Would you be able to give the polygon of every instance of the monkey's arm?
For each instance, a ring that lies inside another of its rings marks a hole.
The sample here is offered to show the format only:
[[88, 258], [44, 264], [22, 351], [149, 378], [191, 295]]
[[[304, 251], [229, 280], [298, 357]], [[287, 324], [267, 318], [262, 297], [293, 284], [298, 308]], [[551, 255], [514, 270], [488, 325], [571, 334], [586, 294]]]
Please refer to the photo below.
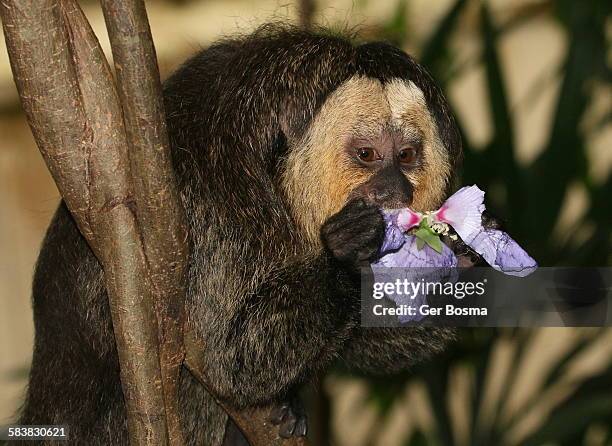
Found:
[[454, 338], [454, 330], [447, 328], [422, 327], [386, 328], [360, 328], [354, 331], [351, 341], [341, 355], [341, 359], [349, 368], [359, 370], [363, 372], [377, 374], [386, 374], [399, 372], [406, 369], [411, 365], [428, 357], [444, 349], [445, 345]]
[[[204, 350], [208, 362], [215, 365], [208, 369], [209, 381], [218, 395], [239, 406], [254, 405], [285, 397], [292, 388], [326, 366], [337, 356], [359, 321], [359, 279], [356, 264], [376, 252], [384, 231], [381, 213], [361, 202], [352, 202], [324, 225], [321, 234], [325, 250], [314, 256], [303, 258], [272, 268], [252, 279], [256, 282], [247, 294], [232, 302], [217, 297], [218, 308], [214, 308], [214, 320], [203, 328], [205, 343], [215, 347]], [[355, 230], [357, 220], [363, 223]]]
[[296, 385], [321, 368], [328, 364], [343, 344], [348, 334], [358, 321], [358, 302], [350, 300], [346, 291], [352, 286], [343, 275], [333, 271], [326, 256], [287, 265], [274, 271], [249, 295], [226, 315], [219, 314], [212, 330], [206, 333], [206, 343], [215, 346], [205, 350], [209, 364], [215, 364], [207, 370], [212, 385], [218, 396], [237, 406], [254, 405], [282, 398]]

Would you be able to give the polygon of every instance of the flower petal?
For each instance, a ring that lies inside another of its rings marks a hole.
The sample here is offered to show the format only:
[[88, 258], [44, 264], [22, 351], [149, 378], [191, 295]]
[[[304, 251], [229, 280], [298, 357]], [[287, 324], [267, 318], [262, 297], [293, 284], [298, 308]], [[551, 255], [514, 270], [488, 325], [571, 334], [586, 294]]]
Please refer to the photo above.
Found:
[[482, 214], [485, 209], [484, 202], [484, 192], [475, 185], [464, 187], [448, 198], [439, 210], [433, 213], [434, 221], [446, 223], [451, 225], [464, 242], [468, 244], [483, 230], [482, 223]]
[[396, 218], [397, 225], [401, 230], [405, 232], [419, 225], [423, 217], [420, 213], [413, 211], [408, 208], [404, 208], [399, 211]]
[[385, 255], [372, 264], [372, 267], [388, 267], [421, 268], [456, 267], [457, 260], [453, 252], [444, 244], [442, 244], [442, 253], [438, 253], [426, 244], [423, 249], [419, 250], [416, 243], [416, 236], [404, 235], [405, 243], [396, 251]]
[[[394, 283], [398, 280], [407, 280], [414, 283], [424, 280], [433, 282], [441, 281], [451, 275], [457, 265], [457, 260], [453, 252], [444, 243], [442, 253], [437, 252], [426, 244], [420, 251], [416, 244], [416, 236], [405, 235], [405, 242], [398, 251], [386, 255], [371, 265], [375, 282]], [[387, 297], [395, 302], [397, 306], [406, 305], [416, 309], [415, 316], [405, 315], [398, 316], [400, 322], [419, 321], [424, 317], [418, 310], [426, 301], [426, 294], [419, 292], [411, 297], [404, 294], [395, 294]]]
[[400, 248], [405, 242], [405, 238], [402, 230], [397, 226], [397, 218], [400, 211], [398, 210], [383, 210], [382, 212], [385, 224], [385, 233], [383, 241], [379, 251], [380, 256], [392, 251], [394, 251]]
[[529, 275], [538, 267], [537, 262], [524, 251], [508, 234], [502, 231], [494, 229], [485, 229], [475, 236], [468, 245], [483, 257], [493, 268], [506, 274], [522, 277]]

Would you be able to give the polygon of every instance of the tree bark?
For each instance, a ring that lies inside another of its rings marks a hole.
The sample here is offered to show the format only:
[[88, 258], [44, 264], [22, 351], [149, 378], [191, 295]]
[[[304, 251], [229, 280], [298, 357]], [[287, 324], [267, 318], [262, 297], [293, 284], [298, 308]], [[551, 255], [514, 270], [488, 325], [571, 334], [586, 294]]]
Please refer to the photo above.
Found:
[[145, 258], [150, 275], [153, 301], [155, 305], [159, 326], [162, 385], [170, 443], [177, 445], [183, 444], [182, 438], [178, 404], [178, 384], [180, 368], [184, 358], [183, 337], [185, 284], [184, 276], [187, 262], [187, 231], [171, 160], [160, 78], [156, 55], [144, 3], [140, 0], [125, 1], [101, 0], [112, 49], [118, 87], [126, 130], [132, 171], [138, 174], [132, 176], [133, 189], [138, 206], [138, 220], [146, 230], [142, 232]]
[[[99, 43], [76, 0], [3, 0], [0, 4], [0, 14], [14, 78], [27, 119], [40, 151], [70, 212], [103, 268], [120, 364], [121, 381], [126, 403], [130, 445], [183, 445], [178, 404], [178, 376], [185, 354], [183, 338], [185, 278], [188, 259], [187, 229], [172, 166], [155, 52], [143, 0], [101, 0], [112, 46], [117, 77], [117, 86]], [[307, 446], [306, 438], [281, 439], [268, 420], [270, 406], [237, 410], [219, 401], [253, 446]], [[187, 339], [187, 365], [206, 388], [210, 389], [200, 372], [206, 366], [197, 361], [198, 345]]]
[[[167, 408], [172, 408], [176, 397], [161, 390], [175, 389], [177, 364], [183, 358], [180, 344], [171, 354], [167, 347], [176, 344], [182, 325], [182, 288], [172, 281], [181, 283], [187, 251], [186, 233], [169, 162], [169, 155], [164, 123], [153, 99], [144, 99], [136, 113], [151, 117], [149, 121], [125, 120], [131, 131], [126, 132], [120, 99], [115, 88], [110, 70], [97, 40], [75, 0], [4, 0], [0, 7], [11, 65], [24, 110], [38, 146], [57, 185], [80, 230], [103, 266], [120, 363], [122, 384], [127, 407], [130, 442], [134, 445], [163, 445], [168, 443]], [[136, 127], [148, 126], [154, 127], [155, 137], [143, 137]], [[132, 144], [156, 156], [130, 156]], [[173, 444], [181, 444], [180, 433], [174, 429], [176, 413], [171, 418]], [[165, 219], [172, 214], [173, 221], [148, 218], [157, 206]], [[159, 181], [133, 181], [150, 172], [160, 176]], [[143, 83], [155, 84], [149, 78], [156, 73], [149, 72], [138, 74]], [[142, 45], [147, 35], [139, 34], [137, 44], [150, 51], [152, 44]], [[122, 95], [133, 95], [128, 86]], [[158, 337], [158, 319], [160, 323], [161, 343]], [[164, 377], [169, 385], [163, 386]]]

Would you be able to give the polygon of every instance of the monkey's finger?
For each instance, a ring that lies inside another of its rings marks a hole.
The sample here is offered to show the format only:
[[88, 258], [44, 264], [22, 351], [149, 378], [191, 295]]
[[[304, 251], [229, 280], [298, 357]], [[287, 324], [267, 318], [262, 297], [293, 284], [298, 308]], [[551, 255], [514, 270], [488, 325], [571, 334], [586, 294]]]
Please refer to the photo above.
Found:
[[329, 218], [329, 222], [333, 224], [336, 223], [342, 223], [348, 220], [354, 220], [365, 217], [371, 215], [380, 215], [382, 220], [382, 215], [380, 210], [377, 206], [369, 205], [363, 205], [365, 206], [353, 207], [346, 207], [342, 210]]
[[297, 422], [297, 419], [295, 415], [292, 411], [289, 411], [287, 417], [283, 421], [279, 429], [279, 436], [283, 438], [290, 438], [293, 434], [295, 430]]
[[269, 421], [275, 425], [278, 425], [283, 422], [291, 410], [288, 404], [284, 403], [272, 409], [270, 414]]
[[351, 238], [361, 233], [364, 229], [369, 230], [373, 228], [378, 228], [381, 232], [384, 231], [384, 225], [382, 216], [376, 208], [372, 210], [362, 210], [354, 215], [346, 216], [341, 220], [329, 222], [324, 225], [323, 233], [332, 234], [343, 234], [343, 238]]
[[306, 436], [308, 428], [307, 418], [306, 415], [302, 415], [302, 416], [298, 418], [293, 435], [297, 437], [301, 437]]

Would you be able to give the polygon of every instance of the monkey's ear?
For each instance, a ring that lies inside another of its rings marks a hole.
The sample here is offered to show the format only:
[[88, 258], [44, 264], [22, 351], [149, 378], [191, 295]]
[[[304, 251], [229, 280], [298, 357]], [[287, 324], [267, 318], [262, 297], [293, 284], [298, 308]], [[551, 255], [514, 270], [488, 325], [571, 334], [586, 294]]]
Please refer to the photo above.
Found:
[[278, 118], [278, 122], [281, 130], [284, 134], [289, 145], [294, 143], [301, 139], [311, 122], [313, 114], [313, 106], [301, 101], [296, 98], [289, 97], [285, 99], [280, 111]]
[[272, 146], [271, 157], [270, 155], [268, 166], [269, 172], [273, 174], [277, 173], [283, 161], [288, 150], [289, 144], [286, 137], [285, 133], [281, 129], [274, 138]]

